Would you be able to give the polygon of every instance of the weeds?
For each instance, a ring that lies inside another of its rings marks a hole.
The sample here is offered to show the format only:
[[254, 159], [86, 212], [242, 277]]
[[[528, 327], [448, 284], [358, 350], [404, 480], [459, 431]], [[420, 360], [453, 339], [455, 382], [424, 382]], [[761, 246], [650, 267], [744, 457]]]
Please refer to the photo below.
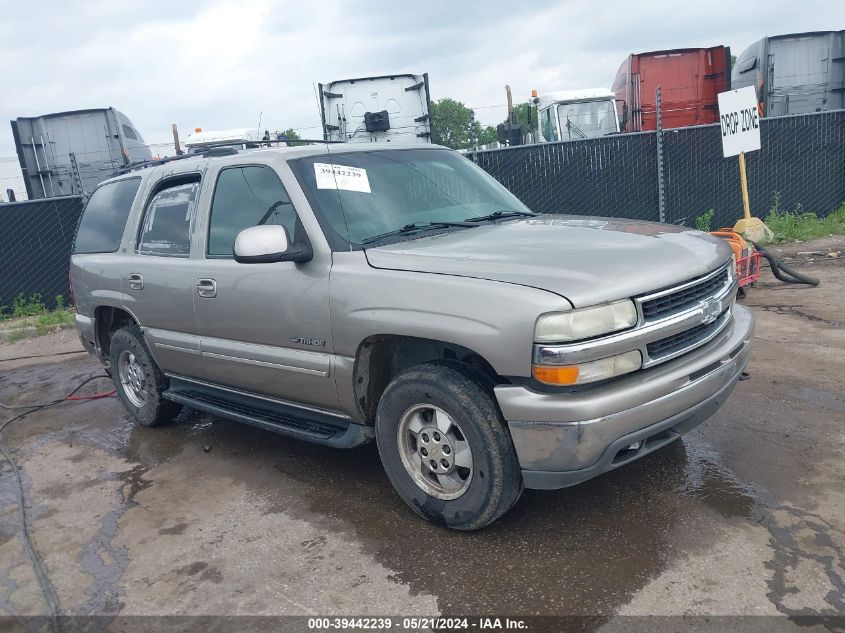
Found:
[[19, 294], [14, 300], [11, 313], [11, 318], [17, 318], [41, 314], [47, 311], [46, 306], [43, 301], [41, 295], [36, 293], [31, 295], [29, 298], [25, 298], [23, 294]]
[[793, 212], [780, 211], [780, 198], [776, 194], [774, 206], [764, 220], [767, 226], [774, 232], [774, 242], [795, 241], [806, 241], [818, 237], [834, 234], [845, 234], [845, 203], [822, 219], [814, 213], [805, 212], [800, 207]]
[[712, 230], [712, 223], [715, 213], [714, 209], [711, 208], [704, 213], [696, 217], [694, 221], [694, 225], [696, 229], [701, 231], [708, 232]]
[[55, 309], [51, 311], [46, 306], [40, 294], [34, 294], [28, 297], [19, 294], [14, 300], [11, 307], [0, 306], [0, 340], [4, 339], [9, 342], [15, 342], [33, 335], [42, 335], [73, 323], [75, 319], [73, 311], [69, 309], [62, 295], [56, 295], [55, 300]]

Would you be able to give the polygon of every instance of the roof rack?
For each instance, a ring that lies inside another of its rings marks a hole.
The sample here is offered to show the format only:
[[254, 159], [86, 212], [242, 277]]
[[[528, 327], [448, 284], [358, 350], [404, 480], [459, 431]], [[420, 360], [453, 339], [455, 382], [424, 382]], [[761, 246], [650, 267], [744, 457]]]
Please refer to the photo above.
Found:
[[188, 158], [205, 157], [215, 157], [233, 155], [239, 153], [239, 147], [246, 146], [248, 150], [267, 146], [284, 144], [291, 146], [313, 144], [333, 144], [344, 143], [340, 141], [309, 139], [294, 139], [278, 140], [272, 139], [253, 141], [238, 140], [211, 142], [196, 146], [191, 151], [175, 156], [132, 163], [121, 168], [112, 173], [112, 177], [147, 168], [153, 167]]
[[144, 161], [135, 162], [118, 169], [112, 173], [110, 177], [114, 177], [120, 175], [144, 168], [156, 166], [183, 159], [195, 156], [196, 155], [184, 154], [175, 156]]
[[284, 144], [290, 146], [317, 144], [334, 144], [343, 143], [343, 141], [316, 139], [291, 139], [271, 139], [249, 140], [241, 139], [214, 141], [198, 144], [193, 147], [200, 148], [209, 148], [246, 145], [255, 146], [251, 148], [258, 148], [263, 146], [278, 145]]

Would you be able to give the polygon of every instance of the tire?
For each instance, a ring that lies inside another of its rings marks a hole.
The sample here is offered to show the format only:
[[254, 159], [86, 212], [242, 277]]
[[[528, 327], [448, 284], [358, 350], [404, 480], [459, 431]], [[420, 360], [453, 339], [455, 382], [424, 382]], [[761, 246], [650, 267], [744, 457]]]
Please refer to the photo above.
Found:
[[[376, 438], [382, 463], [392, 484], [399, 495], [417, 514], [430, 521], [457, 530], [476, 530], [493, 523], [515, 504], [523, 490], [521, 471], [512, 441], [497, 407], [490, 386], [485, 387], [485, 379], [468, 367], [455, 363], [434, 362], [416, 366], [401, 373], [387, 387], [378, 405], [376, 420]], [[446, 458], [442, 468], [436, 472], [428, 465]], [[472, 454], [468, 459], [464, 453], [467, 446]], [[469, 458], [472, 467], [465, 467]], [[434, 438], [439, 428], [440, 438]]]
[[[144, 341], [140, 328], [134, 325], [120, 328], [112, 336], [110, 346], [110, 366], [112, 378], [119, 398], [130, 415], [138, 424], [151, 427], [171, 421], [181, 411], [181, 405], [164, 399], [162, 395], [168, 386], [167, 379], [156, 364]], [[143, 389], [138, 389], [139, 384]]]

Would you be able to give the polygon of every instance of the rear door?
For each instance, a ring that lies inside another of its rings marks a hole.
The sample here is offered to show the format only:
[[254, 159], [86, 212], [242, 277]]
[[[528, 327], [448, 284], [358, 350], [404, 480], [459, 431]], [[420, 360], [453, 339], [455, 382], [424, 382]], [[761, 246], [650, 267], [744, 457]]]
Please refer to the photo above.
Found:
[[[262, 224], [284, 225], [293, 243], [308, 240], [295, 208], [278, 172], [270, 165], [254, 163], [223, 166], [211, 171], [209, 181], [214, 180], [214, 193], [206, 212], [204, 205], [202, 232], [197, 241], [202, 249], [195, 278], [194, 300], [202, 352], [201, 376], [206, 382], [331, 410], [340, 408], [334, 379], [329, 302], [329, 277], [332, 254], [315, 249], [313, 260], [303, 263], [286, 262], [241, 264], [233, 260], [233, 246], [237, 233], [245, 228]], [[298, 187], [289, 171], [288, 187]]]
[[199, 340], [193, 303], [196, 263], [191, 254], [191, 237], [195, 225], [196, 209], [202, 179], [199, 173], [190, 173], [167, 178], [151, 184], [146, 191], [145, 205], [134, 232], [131, 246], [121, 264], [124, 305], [138, 320], [157, 363], [165, 372], [189, 376], [197, 375], [200, 367]]

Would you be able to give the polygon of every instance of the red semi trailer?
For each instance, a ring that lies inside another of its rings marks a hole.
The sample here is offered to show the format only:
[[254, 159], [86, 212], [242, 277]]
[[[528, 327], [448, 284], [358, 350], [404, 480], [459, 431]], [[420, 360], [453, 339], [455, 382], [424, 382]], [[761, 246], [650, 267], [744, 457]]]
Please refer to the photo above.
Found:
[[708, 48], [679, 49], [632, 54], [620, 66], [613, 84], [622, 131], [629, 132], [655, 130], [657, 126], [656, 107], [656, 87], [661, 86], [662, 104], [662, 124], [664, 128], [673, 128], [714, 123], [718, 122], [717, 94], [729, 90], [731, 86], [731, 61], [730, 48], [724, 45]]

